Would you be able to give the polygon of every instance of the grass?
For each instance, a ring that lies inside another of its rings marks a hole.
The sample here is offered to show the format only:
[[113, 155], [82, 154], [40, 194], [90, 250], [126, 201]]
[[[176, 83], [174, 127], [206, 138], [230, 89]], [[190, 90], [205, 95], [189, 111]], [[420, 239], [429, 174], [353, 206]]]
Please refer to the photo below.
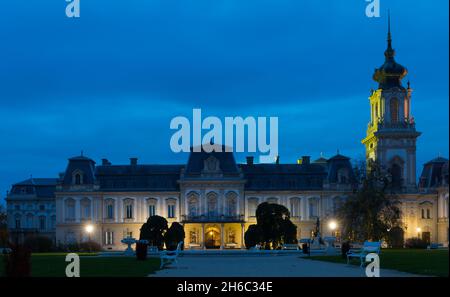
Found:
[[[97, 254], [80, 253], [80, 277], [144, 277], [151, 273], [154, 273], [159, 267], [160, 262], [158, 258], [149, 258], [145, 261], [139, 261], [134, 257], [95, 257]], [[32, 277], [65, 277], [65, 270], [68, 262], [65, 262], [65, 253], [43, 253], [41, 254], [33, 254], [31, 259], [32, 265]], [[0, 256], [0, 276], [4, 276], [4, 256]]]
[[[447, 277], [449, 276], [449, 250], [447, 249], [438, 250], [412, 249], [383, 249], [380, 255], [380, 269], [389, 269], [416, 274], [432, 276]], [[304, 257], [304, 259], [308, 259], [338, 263], [346, 263], [346, 259], [342, 259], [341, 255], [336, 256], [318, 256]], [[356, 265], [360, 264], [359, 259], [352, 259], [351, 264]]]

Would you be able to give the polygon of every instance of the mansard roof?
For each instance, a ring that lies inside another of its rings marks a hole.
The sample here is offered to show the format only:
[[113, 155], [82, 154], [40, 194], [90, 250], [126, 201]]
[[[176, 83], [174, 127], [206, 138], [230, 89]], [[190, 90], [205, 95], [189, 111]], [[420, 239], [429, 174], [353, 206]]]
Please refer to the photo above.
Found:
[[17, 183], [12, 186], [11, 194], [16, 194], [35, 195], [39, 198], [53, 198], [56, 186], [58, 179], [56, 178], [31, 178]]
[[420, 177], [419, 184], [420, 188], [432, 188], [440, 186], [444, 184], [448, 184], [448, 164], [449, 160], [445, 158], [441, 157], [437, 157], [424, 164], [424, 166]]
[[209, 146], [221, 147], [221, 152], [215, 151], [210, 152], [206, 152], [202, 146], [201, 150], [198, 152], [194, 152], [192, 147], [189, 157], [185, 172], [185, 176], [199, 176], [204, 169], [205, 162], [208, 158], [213, 157], [218, 160], [221, 173], [225, 176], [236, 176], [240, 174], [239, 169], [236, 163], [233, 152], [226, 152], [226, 146], [222, 145], [213, 144]]
[[100, 189], [104, 191], [138, 191], [142, 190], [149, 191], [178, 191], [179, 187], [177, 182], [180, 176], [180, 172], [184, 165], [108, 165], [104, 166], [97, 166], [95, 173]]
[[323, 185], [323, 181], [326, 176], [326, 172], [323, 166], [316, 164], [256, 164], [250, 165], [242, 164], [241, 167], [247, 182], [245, 186], [246, 190], [320, 190]]

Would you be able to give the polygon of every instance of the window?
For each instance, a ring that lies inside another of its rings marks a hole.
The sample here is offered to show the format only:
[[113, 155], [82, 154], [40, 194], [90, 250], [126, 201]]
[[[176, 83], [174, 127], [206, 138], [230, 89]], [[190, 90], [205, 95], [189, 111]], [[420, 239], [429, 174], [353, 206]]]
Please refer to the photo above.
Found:
[[156, 214], [156, 208], [154, 204], [150, 204], [148, 207], [148, 215], [149, 217], [157, 215]]
[[89, 199], [85, 198], [81, 201], [81, 218], [85, 220], [86, 220], [91, 218], [91, 202]]
[[297, 198], [291, 198], [290, 201], [290, 213], [292, 217], [299, 217], [300, 215], [299, 207], [300, 203], [299, 199]]
[[124, 218], [129, 220], [134, 218], [134, 207], [133, 209], [134, 200], [129, 198], [123, 200], [123, 206]]
[[114, 243], [114, 233], [111, 231], [106, 231], [105, 234], [105, 245], [113, 245]]
[[227, 195], [226, 206], [227, 204], [227, 213], [225, 213], [229, 216], [235, 216], [237, 211], [237, 206], [236, 208], [237, 201], [237, 197], [236, 193], [232, 192], [229, 192]]
[[151, 198], [147, 199], [148, 217], [155, 216], [156, 214], [157, 205], [158, 201], [156, 198]]
[[188, 194], [188, 215], [194, 217], [199, 215], [199, 195], [196, 193], [193, 192]]
[[133, 208], [132, 204], [128, 204], [127, 206], [126, 204], [126, 218], [128, 219], [132, 219], [133, 217]]
[[391, 121], [393, 123], [398, 123], [399, 119], [399, 104], [397, 99], [396, 98], [392, 98], [390, 102]]
[[175, 216], [175, 204], [169, 204], [168, 207], [168, 218], [174, 218]]
[[55, 229], [56, 223], [56, 216], [53, 215], [51, 218], [51, 229]]
[[319, 216], [318, 215], [318, 201], [315, 199], [310, 199], [309, 202], [309, 216], [310, 218]]
[[195, 231], [190, 231], [189, 235], [190, 241], [190, 243], [196, 244], [198, 243], [197, 240], [198, 236], [197, 238], [197, 232]]
[[108, 204], [107, 207], [107, 219], [113, 219], [114, 217], [114, 205], [112, 204]]
[[82, 179], [81, 174], [78, 174], [78, 172], [75, 176], [75, 184], [78, 185], [82, 184]]
[[427, 219], [431, 219], [431, 210], [429, 209], [427, 209], [426, 213], [427, 211]]
[[46, 217], [44, 216], [40, 216], [39, 219], [39, 229], [41, 230], [45, 230], [46, 228]]
[[258, 199], [256, 198], [252, 198], [248, 200], [248, 216], [253, 217], [257, 216], [256, 215], [256, 211], [258, 203]]
[[217, 194], [213, 192], [211, 192], [207, 194], [207, 208], [208, 216], [213, 217], [217, 215]]
[[16, 229], [20, 229], [21, 227], [21, 219], [19, 215], [18, 214], [15, 218], [15, 227]]
[[425, 219], [425, 209], [422, 209], [421, 212], [421, 218], [424, 219]]
[[67, 199], [65, 203], [66, 209], [66, 220], [75, 220], [75, 200], [71, 199]]

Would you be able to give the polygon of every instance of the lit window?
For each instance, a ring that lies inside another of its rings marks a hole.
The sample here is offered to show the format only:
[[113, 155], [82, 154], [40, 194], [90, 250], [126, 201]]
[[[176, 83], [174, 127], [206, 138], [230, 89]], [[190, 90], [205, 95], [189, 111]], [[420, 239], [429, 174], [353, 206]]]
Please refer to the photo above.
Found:
[[105, 233], [105, 245], [113, 245], [114, 243], [114, 233], [112, 231], [108, 231], [106, 232]]

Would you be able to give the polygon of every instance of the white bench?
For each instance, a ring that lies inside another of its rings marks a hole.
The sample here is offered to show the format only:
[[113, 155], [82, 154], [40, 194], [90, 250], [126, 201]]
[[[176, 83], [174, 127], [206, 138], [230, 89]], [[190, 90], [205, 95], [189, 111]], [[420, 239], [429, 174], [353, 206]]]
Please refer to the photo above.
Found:
[[370, 253], [375, 253], [379, 255], [381, 250], [381, 242], [373, 242], [365, 241], [364, 244], [361, 249], [357, 251], [353, 250], [350, 250], [347, 254], [347, 264], [349, 264], [351, 258], [359, 258], [360, 260], [360, 265], [362, 268], [365, 261], [365, 257]]
[[178, 263], [177, 258], [181, 250], [181, 245], [182, 247], [183, 242], [179, 242], [175, 251], [164, 251], [160, 252], [160, 257], [161, 261], [160, 270], [166, 264], [174, 262], [175, 263], [178, 265]]
[[261, 245], [257, 244], [255, 246], [250, 248], [249, 250], [252, 251], [257, 251], [261, 250]]
[[299, 248], [298, 244], [283, 244], [282, 247], [283, 250], [299, 250]]

